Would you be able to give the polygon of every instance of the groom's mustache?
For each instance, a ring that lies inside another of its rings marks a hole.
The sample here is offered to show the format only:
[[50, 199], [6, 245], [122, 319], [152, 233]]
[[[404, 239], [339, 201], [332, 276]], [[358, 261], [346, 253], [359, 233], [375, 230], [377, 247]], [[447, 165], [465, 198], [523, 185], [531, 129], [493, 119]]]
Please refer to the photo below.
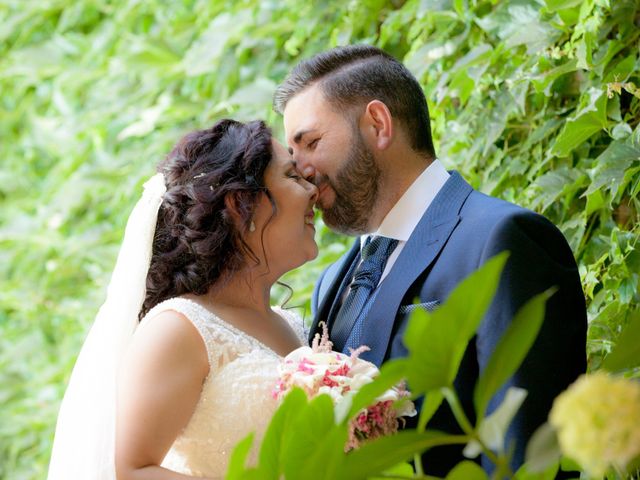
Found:
[[323, 185], [327, 183], [326, 182], [325, 178], [321, 175], [317, 174], [319, 175], [315, 175], [311, 180], [314, 185], [319, 188]]
[[310, 180], [318, 189], [329, 187], [335, 188], [334, 182], [328, 175], [324, 174], [316, 173]]
[[321, 197], [324, 190], [329, 187], [333, 188], [333, 182], [325, 175], [317, 174], [308, 180], [312, 183], [318, 188], [319, 197]]

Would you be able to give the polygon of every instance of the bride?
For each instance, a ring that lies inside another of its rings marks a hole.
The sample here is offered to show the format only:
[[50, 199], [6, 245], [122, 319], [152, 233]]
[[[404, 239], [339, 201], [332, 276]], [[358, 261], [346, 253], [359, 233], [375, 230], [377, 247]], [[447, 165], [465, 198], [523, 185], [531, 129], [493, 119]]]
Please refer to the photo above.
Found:
[[233, 445], [255, 430], [258, 443], [276, 406], [272, 395], [279, 358], [306, 342], [300, 319], [279, 308], [270, 307], [270, 289], [282, 274], [317, 256], [313, 222], [313, 207], [317, 198], [317, 187], [303, 179], [285, 148], [272, 139], [270, 131], [262, 122], [241, 123], [223, 119], [211, 128], [186, 135], [158, 167], [159, 173], [145, 184], [145, 192], [131, 214], [106, 299], [83, 346], [60, 409], [49, 472], [49, 480], [223, 478]]

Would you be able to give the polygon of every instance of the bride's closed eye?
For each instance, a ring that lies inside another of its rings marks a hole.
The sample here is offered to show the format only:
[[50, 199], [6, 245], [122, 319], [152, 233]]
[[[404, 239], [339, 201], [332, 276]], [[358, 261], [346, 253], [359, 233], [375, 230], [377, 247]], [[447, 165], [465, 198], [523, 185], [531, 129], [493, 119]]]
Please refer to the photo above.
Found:
[[296, 170], [292, 170], [287, 173], [287, 177], [293, 179], [297, 181], [301, 180], [303, 178], [301, 174]]

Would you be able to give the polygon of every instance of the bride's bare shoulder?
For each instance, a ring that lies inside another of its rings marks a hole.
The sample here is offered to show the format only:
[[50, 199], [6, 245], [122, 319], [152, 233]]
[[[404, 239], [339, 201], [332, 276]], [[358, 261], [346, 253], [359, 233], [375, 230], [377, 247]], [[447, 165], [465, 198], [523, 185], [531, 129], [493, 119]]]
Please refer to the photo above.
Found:
[[209, 367], [207, 353], [201, 334], [185, 314], [171, 309], [166, 309], [149, 316], [142, 322], [132, 338], [127, 357], [132, 362], [149, 362], [158, 367], [173, 369], [180, 366], [194, 368], [206, 377]]

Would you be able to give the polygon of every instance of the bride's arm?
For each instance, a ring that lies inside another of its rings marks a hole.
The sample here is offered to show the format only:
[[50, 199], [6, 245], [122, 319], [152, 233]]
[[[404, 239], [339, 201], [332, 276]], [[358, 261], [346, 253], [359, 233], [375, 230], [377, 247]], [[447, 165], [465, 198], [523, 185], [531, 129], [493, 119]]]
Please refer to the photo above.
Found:
[[118, 395], [116, 429], [116, 471], [118, 480], [168, 480], [193, 478], [162, 468], [160, 464], [176, 438], [188, 422], [200, 397], [203, 382], [209, 370], [206, 348], [201, 336], [188, 319], [173, 311], [166, 311], [147, 321], [136, 332], [121, 369], [118, 385]]

